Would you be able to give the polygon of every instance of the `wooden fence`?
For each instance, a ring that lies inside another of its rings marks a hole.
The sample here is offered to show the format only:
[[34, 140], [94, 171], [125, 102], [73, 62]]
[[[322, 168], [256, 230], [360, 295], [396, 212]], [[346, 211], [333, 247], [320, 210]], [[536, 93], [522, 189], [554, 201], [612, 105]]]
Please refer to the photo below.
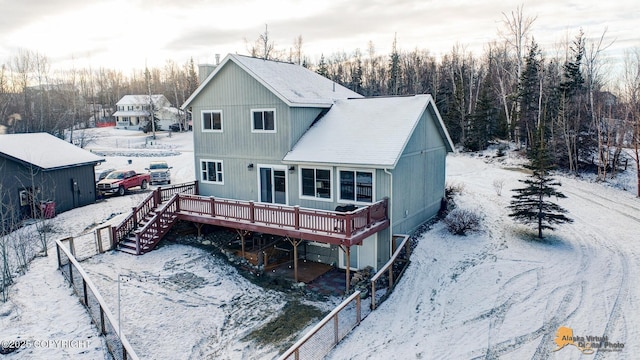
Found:
[[354, 328], [360, 324], [361, 320], [361, 293], [357, 291], [339, 305], [303, 337], [299, 340], [277, 360], [322, 359]]
[[[382, 302], [388, 297], [397, 282], [408, 266], [410, 253], [410, 239], [408, 235], [393, 235], [394, 253], [390, 259], [371, 279], [370, 286], [371, 294], [369, 307], [363, 309], [360, 290], [355, 292], [338, 306], [312, 329], [285, 352], [278, 360], [295, 360], [322, 359], [345, 337]], [[387, 279], [385, 291], [375, 291], [383, 286], [376, 284], [386, 278]], [[400, 244], [395, 246], [399, 240]]]
[[113, 358], [118, 360], [137, 359], [139, 358], [124, 335], [120, 333], [119, 323], [115, 319], [98, 290], [74, 256], [74, 247], [73, 238], [72, 237], [55, 241], [56, 245], [58, 264], [58, 268], [69, 283], [80, 300], [87, 310], [94, 324], [100, 333], [105, 339], [107, 347]]

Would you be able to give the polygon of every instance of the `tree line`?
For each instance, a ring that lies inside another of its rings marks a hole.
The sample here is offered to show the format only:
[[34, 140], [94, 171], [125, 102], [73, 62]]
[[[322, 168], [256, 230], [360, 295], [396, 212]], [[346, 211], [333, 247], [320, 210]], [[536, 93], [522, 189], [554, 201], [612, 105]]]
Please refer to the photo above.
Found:
[[[267, 29], [252, 42], [246, 41], [248, 53], [253, 56], [298, 63], [365, 96], [431, 94], [454, 142], [461, 148], [470, 151], [482, 150], [496, 141], [512, 142], [523, 149], [531, 149], [541, 128], [554, 165], [574, 173], [592, 169], [601, 181], [613, 176], [623, 164], [624, 148], [632, 148], [636, 165], [640, 140], [640, 49], [629, 49], [625, 55], [622, 75], [612, 80], [606, 52], [612, 41], [608, 40], [606, 30], [597, 38], [589, 38], [578, 28], [571, 38], [551, 49], [543, 49], [535, 40], [533, 29], [536, 18], [525, 16], [521, 6], [510, 13], [503, 13], [498, 39], [487, 43], [482, 54], [476, 55], [457, 44], [446, 54], [438, 58], [425, 49], [401, 51], [395, 39], [390, 54], [378, 54], [374, 44], [370, 41], [365, 51], [340, 52], [323, 56], [315, 64], [304, 54], [302, 36], [297, 36], [289, 49], [276, 46]], [[181, 65], [169, 60], [164, 67], [135, 71], [127, 77], [120, 71], [105, 69], [72, 69], [51, 75], [47, 57], [35, 52], [22, 50], [0, 68], [0, 123], [10, 131], [45, 131], [57, 135], [89, 118], [99, 105], [111, 107], [125, 94], [145, 94], [149, 92], [164, 94], [174, 106], [179, 106], [198, 86], [198, 78], [193, 60]], [[18, 123], [11, 114], [18, 114], [22, 118]]]
[[103, 68], [75, 68], [59, 71], [52, 71], [49, 60], [46, 56], [36, 51], [21, 49], [7, 63], [0, 65], [0, 131], [4, 126], [4, 132], [47, 132], [63, 138], [65, 130], [86, 126], [89, 119], [99, 120], [104, 114], [101, 109], [115, 110], [115, 105], [124, 95], [135, 94], [164, 94], [173, 106], [180, 106], [199, 85], [196, 67], [192, 59], [181, 65], [169, 59], [162, 68], [150, 68], [132, 71], [128, 76], [119, 70]]

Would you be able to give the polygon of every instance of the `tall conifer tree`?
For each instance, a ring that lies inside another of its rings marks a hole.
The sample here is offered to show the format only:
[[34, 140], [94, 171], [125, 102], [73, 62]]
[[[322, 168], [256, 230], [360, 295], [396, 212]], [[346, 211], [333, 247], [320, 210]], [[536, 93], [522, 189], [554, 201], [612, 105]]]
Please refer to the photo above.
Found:
[[550, 173], [553, 167], [550, 155], [545, 143], [544, 134], [544, 127], [542, 124], [538, 129], [537, 137], [530, 152], [530, 164], [525, 166], [533, 172], [527, 179], [519, 180], [526, 185], [525, 187], [513, 190], [517, 193], [512, 198], [510, 206], [511, 212], [509, 216], [514, 218], [518, 222], [529, 224], [536, 224], [538, 231], [538, 237], [541, 238], [543, 229], [554, 230], [556, 224], [571, 223], [573, 220], [564, 215], [568, 212], [565, 209], [547, 199], [552, 197], [559, 198], [565, 198], [566, 196], [555, 188], [562, 185], [559, 182], [553, 179]]

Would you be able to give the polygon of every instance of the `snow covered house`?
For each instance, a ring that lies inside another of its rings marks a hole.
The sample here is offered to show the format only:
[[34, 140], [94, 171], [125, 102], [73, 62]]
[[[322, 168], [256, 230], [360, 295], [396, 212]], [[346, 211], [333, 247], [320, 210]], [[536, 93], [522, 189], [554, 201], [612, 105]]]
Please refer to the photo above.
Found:
[[116, 128], [126, 129], [141, 130], [145, 128], [149, 122], [153, 109], [153, 115], [157, 120], [157, 130], [169, 130], [170, 125], [180, 122], [183, 112], [177, 108], [172, 107], [168, 99], [163, 95], [124, 95], [116, 104], [117, 110], [113, 115], [116, 119]]
[[0, 219], [1, 217], [0, 230], [25, 218], [40, 217], [51, 217], [57, 213], [93, 203], [96, 199], [94, 166], [103, 161], [103, 158], [46, 133], [29, 133], [27, 134], [18, 134], [0, 135]]
[[[447, 153], [453, 151], [453, 145], [431, 95], [366, 98], [299, 65], [231, 54], [224, 59], [182, 106], [193, 118], [194, 154], [199, 194], [219, 199], [250, 202], [251, 212], [260, 204], [272, 204], [261, 227], [236, 224], [239, 228], [296, 238], [294, 255], [302, 259], [330, 264], [346, 269], [379, 268], [390, 258], [394, 234], [408, 234], [439, 211], [445, 188], [445, 161]], [[281, 231], [289, 217], [295, 218], [295, 230], [304, 228], [310, 231]], [[330, 229], [313, 229], [323, 218], [334, 219]], [[331, 216], [342, 211], [350, 215], [344, 223]], [[252, 217], [249, 222], [256, 224], [258, 220]], [[232, 221], [222, 225], [234, 227]]]

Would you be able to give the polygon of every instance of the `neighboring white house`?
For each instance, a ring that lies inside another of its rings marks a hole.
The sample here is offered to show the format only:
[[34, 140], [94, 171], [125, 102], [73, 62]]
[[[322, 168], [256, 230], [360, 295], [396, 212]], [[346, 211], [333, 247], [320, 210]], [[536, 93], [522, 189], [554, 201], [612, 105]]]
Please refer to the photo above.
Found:
[[153, 110], [153, 115], [157, 120], [157, 130], [169, 130], [169, 126], [175, 123], [179, 123], [183, 114], [182, 111], [172, 106], [166, 97], [160, 94], [154, 95], [124, 95], [116, 104], [117, 110], [113, 115], [116, 119], [116, 128], [124, 129], [141, 130], [147, 125], [151, 116]]

